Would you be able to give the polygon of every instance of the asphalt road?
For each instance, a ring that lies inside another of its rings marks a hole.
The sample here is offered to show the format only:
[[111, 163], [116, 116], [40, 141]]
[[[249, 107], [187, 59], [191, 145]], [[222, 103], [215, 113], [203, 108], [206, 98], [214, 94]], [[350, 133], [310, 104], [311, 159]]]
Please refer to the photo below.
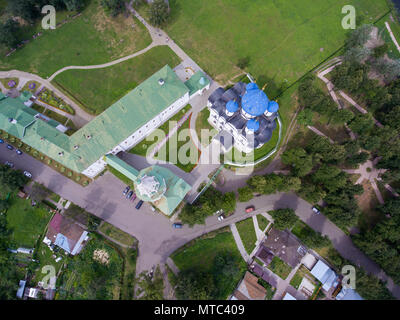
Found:
[[138, 200], [132, 203], [124, 198], [122, 192], [125, 187], [123, 183], [108, 172], [86, 187], [82, 187], [26, 154], [17, 155], [15, 150], [11, 151], [6, 148], [5, 144], [0, 144], [0, 160], [2, 164], [7, 160], [12, 161], [17, 169], [26, 170], [32, 173], [34, 180], [44, 185], [54, 192], [128, 233], [136, 237], [139, 241], [139, 254], [137, 264], [137, 273], [149, 269], [154, 265], [165, 262], [170, 254], [189, 241], [201, 235], [239, 221], [258, 213], [280, 208], [292, 208], [300, 218], [315, 230], [329, 237], [342, 256], [384, 280], [388, 280], [388, 287], [396, 297], [400, 299], [400, 287], [395, 285], [376, 264], [355, 247], [350, 238], [324, 216], [314, 214], [311, 209], [311, 205], [294, 194], [288, 193], [281, 193], [265, 196], [255, 197], [251, 202], [257, 209], [251, 214], [245, 214], [245, 208], [250, 203], [238, 203], [236, 213], [220, 223], [215, 216], [207, 218], [205, 225], [197, 225], [192, 228], [185, 226], [181, 229], [173, 229], [171, 221], [160, 214], [154, 213], [146, 202], [139, 211], [134, 207]]

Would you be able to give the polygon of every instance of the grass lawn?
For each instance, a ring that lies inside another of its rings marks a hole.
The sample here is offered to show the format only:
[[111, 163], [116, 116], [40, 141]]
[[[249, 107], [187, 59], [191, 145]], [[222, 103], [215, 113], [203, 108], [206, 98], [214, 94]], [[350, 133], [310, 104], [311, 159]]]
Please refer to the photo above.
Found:
[[400, 26], [398, 22], [394, 22], [390, 19], [388, 14], [385, 18], [378, 22], [376, 26], [379, 27], [381, 36], [386, 43], [388, 44], [389, 48], [388, 56], [393, 59], [399, 59], [400, 57], [400, 53], [397, 48], [392, 39], [385, 25], [385, 22], [388, 22], [391, 29], [398, 43], [399, 43], [400, 39]]
[[109, 237], [117, 241], [118, 242], [128, 246], [132, 246], [136, 244], [137, 240], [132, 236], [106, 222], [103, 222], [99, 229], [99, 231], [100, 231]]
[[265, 230], [265, 229], [269, 224], [270, 223], [267, 218], [266, 218], [261, 214], [259, 214], [255, 217], [257, 217], [258, 224], [260, 229], [263, 231]]
[[[137, 155], [146, 156], [147, 152], [151, 152], [151, 151], [160, 141], [156, 139], [157, 135], [155, 131], [131, 149], [129, 152]], [[157, 129], [163, 130], [166, 136], [170, 131], [170, 123], [172, 123], [171, 126], [174, 127], [179, 120], [192, 108], [191, 105], [187, 105]], [[149, 147], [153, 147], [150, 150]]]
[[[105, 63], [136, 52], [151, 44], [151, 38], [144, 26], [136, 18], [120, 15], [114, 19], [106, 15], [100, 4], [100, 0], [91, 0], [80, 16], [53, 30], [45, 30], [39, 29], [40, 19], [34, 28], [43, 33], [41, 37], [24, 46], [11, 55], [0, 60], [0, 70], [7, 70], [15, 69], [35, 73], [45, 78], [63, 67], [71, 65], [89, 65]], [[60, 22], [61, 14], [57, 12], [57, 22]]]
[[15, 88], [18, 86], [19, 80], [18, 78], [3, 78], [1, 79], [0, 80], [0, 81], [4, 86], [6, 89], [11, 89], [11, 88], [8, 84], [9, 82], [13, 80], [16, 84], [12, 87]]
[[[160, 149], [155, 155], [156, 159], [167, 161], [174, 164], [178, 167], [186, 172], [190, 172], [196, 167], [200, 154], [197, 148], [194, 144], [191, 138], [189, 130], [190, 122], [190, 116], [181, 126], [167, 141]], [[170, 151], [173, 152], [171, 157]]]
[[[24, 91], [28, 91], [32, 93], [32, 94], [36, 93], [41, 85], [39, 82], [35, 81], [31, 80], [33, 81], [28, 81], [23, 87], [21, 91], [23, 92]], [[32, 90], [29, 86], [34, 84], [34, 88]]]
[[[197, 115], [196, 122], [196, 133], [203, 146], [205, 146], [209, 145], [212, 139], [211, 135], [209, 138], [208, 133], [209, 132], [211, 132], [214, 137], [218, 132], [217, 130], [212, 127], [208, 121], [208, 120], [210, 113], [209, 109], [206, 107]], [[202, 130], [206, 130], [207, 135], [206, 133], [204, 140], [202, 137]], [[208, 139], [205, 138], [208, 137]]]
[[73, 97], [86, 111], [92, 114], [99, 114], [157, 71], [167, 64], [172, 68], [179, 64], [180, 60], [172, 50], [167, 46], [158, 46], [139, 56], [113, 66], [101, 69], [83, 70], [67, 70], [56, 77], [53, 82], [62, 90]]
[[[249, 57], [250, 62], [248, 68], [251, 74], [258, 80], [259, 84], [269, 83], [269, 87], [279, 86], [286, 78], [290, 84], [312, 68], [328, 57], [343, 45], [348, 30], [344, 30], [341, 25], [341, 21], [344, 16], [341, 12], [343, 5], [355, 5], [358, 17], [363, 17], [363, 21], [369, 24], [388, 11], [388, 7], [385, 0], [331, 0], [321, 1], [303, 0], [293, 1], [277, 0], [273, 1], [255, 0], [206, 0], [200, 1], [190, 0], [176, 0], [171, 2], [171, 20], [166, 29], [169, 35], [196, 61], [210, 74], [217, 80], [224, 82], [242, 72], [235, 66], [240, 58]], [[268, 92], [272, 97], [277, 93], [272, 90]]]
[[269, 269], [284, 280], [285, 280], [291, 271], [292, 269], [291, 267], [279, 258], [276, 256], [275, 255], [271, 262], [268, 266], [268, 270]]
[[11, 238], [17, 247], [21, 247], [34, 248], [37, 241], [44, 232], [47, 225], [52, 215], [44, 206], [40, 206], [32, 207], [30, 201], [18, 198], [18, 197], [14, 195], [9, 198], [10, 207], [7, 212], [7, 219], [9, 226], [13, 231]]
[[303, 273], [299, 270], [298, 270], [291, 280], [290, 283], [295, 289], [298, 289], [302, 281], [303, 277]]
[[224, 228], [207, 234], [203, 236], [193, 240], [182, 247], [172, 254], [171, 257], [179, 269], [180, 271], [194, 268], [207, 273], [212, 272], [214, 257], [219, 253], [228, 251], [235, 257], [241, 272], [237, 278], [231, 280], [226, 288], [220, 288], [224, 295], [220, 299], [226, 299], [228, 295], [232, 293], [241, 278], [246, 270], [246, 264], [239, 252], [232, 234], [228, 228]]
[[[50, 250], [48, 246], [41, 242], [36, 252], [36, 260], [40, 261], [39, 262], [39, 265], [37, 269], [34, 274], [33, 282], [37, 284], [38, 282], [43, 280], [43, 278], [48, 274], [46, 273], [42, 273], [42, 268], [45, 266], [50, 265], [54, 267], [56, 271], [56, 275], [57, 274], [66, 259], [65, 255], [59, 252], [60, 253], [55, 253]], [[56, 262], [54, 257], [53, 259], [53, 255], [57, 256], [56, 257], [56, 258], [61, 256], [63, 258], [58, 262]]]
[[236, 224], [240, 237], [247, 252], [249, 254], [252, 252], [255, 247], [255, 243], [257, 239], [252, 218], [248, 218], [237, 223]]

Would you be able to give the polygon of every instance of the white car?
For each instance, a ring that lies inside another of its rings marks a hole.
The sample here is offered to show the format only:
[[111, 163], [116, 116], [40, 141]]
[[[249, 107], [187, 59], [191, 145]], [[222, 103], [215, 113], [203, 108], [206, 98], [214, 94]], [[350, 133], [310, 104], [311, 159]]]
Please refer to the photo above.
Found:
[[219, 215], [217, 219], [219, 220], [217, 221], [223, 221], [225, 219], [224, 215]]
[[31, 178], [32, 178], [32, 174], [30, 172], [26, 171], [23, 172], [23, 173], [26, 177]]
[[318, 208], [314, 207], [312, 207], [313, 212], [317, 214], [320, 214], [320, 210]]

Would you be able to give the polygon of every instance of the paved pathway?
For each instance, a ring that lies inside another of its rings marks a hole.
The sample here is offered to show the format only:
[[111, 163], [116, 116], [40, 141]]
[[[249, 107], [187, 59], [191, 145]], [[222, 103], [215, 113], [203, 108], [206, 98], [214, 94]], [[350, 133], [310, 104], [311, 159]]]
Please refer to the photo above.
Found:
[[324, 137], [328, 139], [331, 144], [334, 144], [335, 143], [331, 138], [327, 136], [316, 128], [312, 126], [307, 126], [308, 128], [309, 129], [318, 135]]
[[400, 52], [400, 47], [392, 31], [388, 22], [386, 20], [385, 25], [389, 33], [391, 38], [395, 45], [398, 51]]

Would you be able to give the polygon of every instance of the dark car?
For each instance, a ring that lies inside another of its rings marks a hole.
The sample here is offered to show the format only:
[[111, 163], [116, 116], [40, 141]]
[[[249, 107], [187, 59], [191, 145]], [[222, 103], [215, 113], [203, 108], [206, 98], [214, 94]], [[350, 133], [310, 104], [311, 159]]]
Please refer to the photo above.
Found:
[[144, 201], [142, 200], [140, 200], [135, 207], [138, 211], [141, 207]]
[[131, 199], [132, 203], [137, 197], [135, 193], [134, 192]]
[[131, 191], [126, 195], [126, 199], [129, 199], [127, 200], [131, 199], [132, 195], [133, 195], [133, 191]]
[[130, 188], [128, 185], [123, 192], [124, 197], [126, 194], [127, 196], [128, 191], [129, 193]]
[[19, 155], [22, 155], [23, 153], [20, 149], [16, 149], [16, 153]]
[[247, 212], [245, 213], [249, 213], [254, 211], [255, 209], [256, 208], [252, 205], [247, 207], [246, 207], [245, 211]]
[[11, 150], [15, 149], [14, 148], [12, 145], [8, 144], [7, 145], [7, 149]]
[[0, 139], [0, 144], [3, 144], [4, 142], [4, 140], [2, 139]]
[[6, 165], [10, 167], [11, 168], [15, 167], [13, 166], [15, 165], [11, 162], [10, 161], [6, 161], [5, 164]]
[[177, 229], [181, 229], [183, 227], [182, 223], [173, 223], [172, 227], [173, 225], [173, 228]]

